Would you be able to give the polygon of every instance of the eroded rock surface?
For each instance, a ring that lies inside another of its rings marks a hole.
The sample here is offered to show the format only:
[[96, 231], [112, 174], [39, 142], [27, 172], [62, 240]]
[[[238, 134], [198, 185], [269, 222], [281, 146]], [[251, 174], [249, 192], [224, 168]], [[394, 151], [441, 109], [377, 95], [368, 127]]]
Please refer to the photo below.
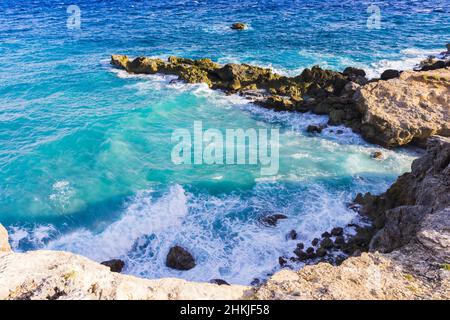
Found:
[[429, 136], [434, 135], [450, 136], [450, 68], [446, 68], [424, 72], [404, 71], [398, 79], [370, 83], [360, 89], [356, 95], [357, 107], [362, 116], [360, 130], [362, 135], [369, 141], [390, 147], [405, 145], [411, 142], [424, 142]]
[[179, 299], [238, 299], [246, 297], [249, 287], [235, 285], [231, 286], [203, 283], [196, 283], [178, 279], [166, 279], [152, 280], [142, 279], [113, 272], [107, 267], [80, 256], [65, 252], [39, 250], [25, 253], [14, 253], [0, 256], [0, 299], [132, 299], [166, 299], [170, 300]]
[[8, 234], [5, 228], [0, 224], [0, 255], [3, 254], [10, 253], [11, 251], [11, 249], [8, 240]]

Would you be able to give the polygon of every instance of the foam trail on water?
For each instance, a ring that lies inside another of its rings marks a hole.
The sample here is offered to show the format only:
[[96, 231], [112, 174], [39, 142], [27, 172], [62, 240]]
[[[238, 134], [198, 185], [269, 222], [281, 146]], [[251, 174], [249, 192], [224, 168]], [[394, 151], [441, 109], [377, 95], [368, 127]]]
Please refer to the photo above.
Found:
[[95, 260], [100, 261], [117, 257], [121, 257], [127, 254], [137, 239], [141, 236], [165, 230], [170, 233], [179, 228], [182, 219], [187, 213], [186, 200], [186, 196], [183, 189], [179, 186], [173, 186], [166, 195], [156, 201], [153, 201], [151, 191], [141, 191], [132, 199], [130, 204], [125, 210], [121, 218], [107, 227], [106, 229], [98, 233], [85, 229], [78, 230], [68, 234], [63, 235], [59, 238], [49, 242], [46, 246], [47, 249], [58, 250], [66, 250], [86, 256]]

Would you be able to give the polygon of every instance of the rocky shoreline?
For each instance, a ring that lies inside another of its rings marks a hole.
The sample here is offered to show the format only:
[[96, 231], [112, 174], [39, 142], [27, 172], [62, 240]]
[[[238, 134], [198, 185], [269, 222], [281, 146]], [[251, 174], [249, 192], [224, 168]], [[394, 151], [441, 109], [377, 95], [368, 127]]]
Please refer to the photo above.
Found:
[[[83, 257], [65, 252], [40, 250], [14, 254], [9, 246], [6, 230], [0, 225], [0, 299], [450, 299], [450, 139], [433, 135], [429, 140], [426, 154], [413, 162], [412, 172], [402, 175], [387, 192], [379, 196], [361, 195], [356, 198], [361, 205], [361, 214], [370, 216], [374, 222], [368, 244], [368, 252], [358, 252], [338, 265], [322, 262], [306, 266], [298, 271], [284, 269], [276, 273], [265, 282], [252, 287], [247, 286], [229, 285], [218, 278], [208, 283], [197, 283], [176, 279], [147, 280], [117, 273], [111, 267], [117, 264], [102, 265]], [[343, 230], [336, 228], [329, 234], [337, 239]]]
[[[206, 83], [210, 88], [222, 90], [229, 94], [239, 94], [264, 107], [280, 111], [309, 112], [329, 115], [329, 125], [344, 125], [359, 133], [368, 141], [387, 147], [395, 147], [411, 144], [427, 147], [425, 155], [413, 162], [412, 172], [404, 174], [382, 196], [358, 195], [351, 207], [373, 223], [370, 227], [356, 227], [356, 235], [346, 235], [343, 228], [334, 228], [309, 244], [299, 243], [291, 257], [279, 257], [281, 267], [289, 267], [291, 262], [301, 262], [307, 265], [298, 272], [286, 268], [274, 275], [265, 283], [258, 282], [252, 287], [229, 285], [221, 279], [213, 279], [210, 284], [195, 283], [174, 279], [146, 280], [120, 274], [123, 265], [120, 260], [106, 261], [101, 265], [82, 257], [64, 252], [38, 251], [14, 254], [9, 247], [6, 230], [0, 225], [0, 299], [64, 299], [71, 298], [96, 299], [450, 299], [450, 138], [450, 101], [450, 44], [447, 51], [438, 59], [428, 58], [414, 71], [385, 70], [380, 79], [367, 79], [363, 70], [350, 67], [341, 72], [324, 70], [316, 66], [295, 77], [280, 76], [267, 69], [245, 64], [228, 64], [223, 66], [206, 59], [195, 60], [171, 57], [166, 61], [156, 58], [139, 57], [131, 60], [126, 56], [112, 55], [111, 64], [130, 73], [141, 74], [169, 74], [189, 83]], [[186, 270], [196, 266], [193, 257], [181, 247], [173, 247], [167, 258], [167, 265], [180, 270]], [[281, 217], [263, 217], [262, 223], [274, 225]], [[322, 127], [312, 125], [308, 131], [320, 134]], [[292, 230], [287, 237], [296, 240], [296, 231]]]
[[427, 138], [432, 135], [450, 136], [450, 115], [447, 107], [450, 103], [448, 82], [450, 78], [450, 47], [448, 51], [441, 54], [442, 59], [430, 58], [422, 62], [416, 70], [403, 72], [395, 70], [387, 70], [381, 75], [381, 79], [367, 79], [365, 70], [349, 67], [342, 72], [325, 70], [317, 66], [304, 70], [300, 75], [293, 77], [283, 76], [275, 73], [270, 69], [244, 64], [232, 64], [220, 65], [208, 59], [195, 60], [171, 56], [165, 61], [158, 58], [137, 57], [131, 60], [126, 55], [111, 55], [111, 64], [132, 74], [162, 74], [178, 76], [178, 80], [190, 83], [206, 83], [210, 88], [221, 90], [229, 94], [239, 94], [261, 106], [279, 111], [310, 112], [321, 115], [329, 115], [329, 125], [345, 125], [361, 135], [367, 141], [387, 147], [396, 147], [414, 143], [423, 146]]

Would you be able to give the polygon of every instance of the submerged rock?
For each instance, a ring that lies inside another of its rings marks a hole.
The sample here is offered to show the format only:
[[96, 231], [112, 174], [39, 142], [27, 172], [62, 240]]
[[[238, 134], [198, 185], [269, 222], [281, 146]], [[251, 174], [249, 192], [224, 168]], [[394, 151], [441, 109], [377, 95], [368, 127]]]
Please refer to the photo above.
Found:
[[314, 246], [317, 246], [318, 245], [320, 240], [318, 238], [314, 238], [311, 243], [313, 247]]
[[113, 272], [120, 273], [123, 269], [125, 265], [125, 262], [119, 259], [113, 259], [106, 261], [100, 263], [103, 265], [109, 267], [111, 272]]
[[260, 220], [264, 225], [269, 226], [276, 226], [279, 220], [287, 219], [288, 217], [282, 214], [275, 214], [271, 215], [268, 215], [263, 217], [262, 216]]
[[295, 230], [291, 230], [288, 235], [287, 238], [291, 240], [296, 240], [297, 238], [297, 232]]
[[380, 151], [376, 151], [372, 153], [371, 156], [374, 159], [379, 160], [383, 159], [384, 156], [382, 152]]
[[189, 270], [195, 267], [196, 265], [195, 260], [191, 253], [189, 252], [185, 249], [179, 246], [175, 246], [170, 249], [166, 259], [166, 266], [173, 269], [180, 270]]
[[320, 125], [308, 125], [307, 129], [305, 130], [309, 133], [321, 133], [324, 127]]

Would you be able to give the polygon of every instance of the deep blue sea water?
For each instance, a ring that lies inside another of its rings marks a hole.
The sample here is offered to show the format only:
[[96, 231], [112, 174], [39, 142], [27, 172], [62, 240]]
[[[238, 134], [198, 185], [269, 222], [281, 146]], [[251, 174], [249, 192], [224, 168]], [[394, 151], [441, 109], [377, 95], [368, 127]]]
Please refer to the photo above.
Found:
[[[350, 65], [362, 67], [373, 77], [386, 68], [409, 68], [429, 54], [439, 52], [450, 39], [449, 1], [335, 1], [297, 0], [293, 1], [19, 1], [0, 1], [0, 178], [0, 220], [9, 230], [13, 247], [18, 251], [42, 248], [68, 250], [100, 261], [113, 258], [123, 258], [127, 264], [125, 272], [150, 278], [170, 276], [202, 281], [217, 278], [244, 284], [276, 270], [279, 256], [293, 251], [297, 241], [286, 241], [286, 234], [293, 228], [299, 233], [299, 241], [308, 241], [335, 226], [344, 226], [357, 217], [346, 205], [359, 192], [383, 192], [401, 173], [408, 171], [416, 153], [410, 150], [383, 150], [386, 156], [382, 162], [371, 159], [370, 154], [381, 148], [366, 143], [345, 127], [339, 136], [334, 128], [327, 128], [321, 136], [310, 136], [304, 131], [309, 124], [326, 122], [327, 118], [306, 114], [276, 113], [259, 108], [238, 97], [212, 91], [203, 85], [188, 85], [170, 82], [171, 78], [159, 76], [131, 76], [110, 67], [109, 56], [114, 53], [166, 57], [173, 55], [195, 58], [209, 57], [221, 63], [242, 62], [271, 67], [283, 74], [299, 74], [302, 69], [316, 64], [338, 70]], [[171, 134], [175, 128], [192, 128], [194, 121], [203, 121], [204, 128], [280, 128], [280, 170], [275, 177], [260, 177], [259, 167], [216, 165], [176, 166], [171, 161]], [[188, 248], [197, 259], [197, 266], [186, 273], [165, 268], [165, 256], [174, 243]], [[274, 228], [263, 227], [257, 219], [266, 213], [282, 213], [290, 217]], [[80, 7], [81, 29], [67, 29], [68, 5]], [[380, 29], [367, 28], [368, 8], [378, 4], [381, 14]], [[232, 31], [228, 26], [235, 21], [247, 22], [250, 29], [240, 32]]]

